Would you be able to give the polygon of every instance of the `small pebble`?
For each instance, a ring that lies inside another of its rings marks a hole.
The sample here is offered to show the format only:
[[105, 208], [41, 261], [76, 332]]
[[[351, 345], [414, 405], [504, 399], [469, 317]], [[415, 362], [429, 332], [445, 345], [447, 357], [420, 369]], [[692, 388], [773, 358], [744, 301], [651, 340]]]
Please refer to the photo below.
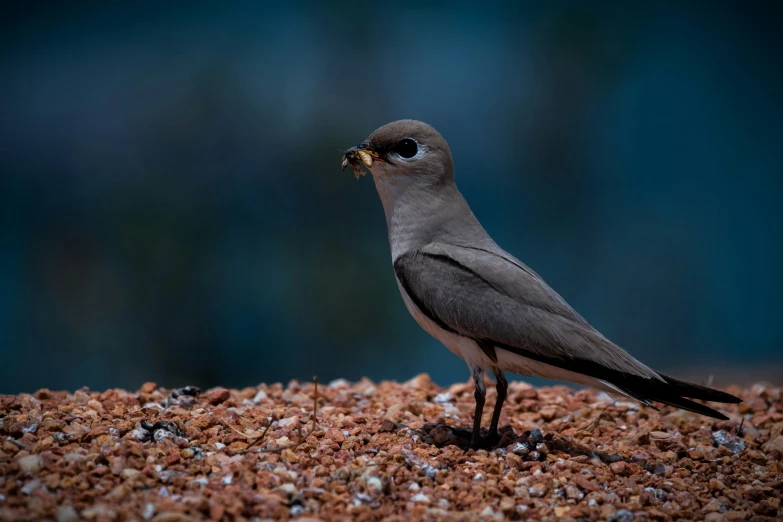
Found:
[[212, 405], [217, 405], [222, 403], [229, 399], [231, 395], [229, 390], [222, 388], [217, 388], [212, 390], [207, 393], [207, 401]]
[[22, 457], [17, 461], [20, 470], [24, 473], [30, 475], [36, 475], [40, 472], [42, 465], [41, 457], [38, 455], [27, 455], [29, 456]]
[[55, 517], [57, 522], [75, 522], [79, 519], [78, 514], [75, 509], [71, 506], [67, 505], [61, 505], [56, 508], [56, 512]]
[[28, 482], [19, 490], [25, 495], [30, 495], [34, 491], [40, 487], [41, 481], [37, 479]]

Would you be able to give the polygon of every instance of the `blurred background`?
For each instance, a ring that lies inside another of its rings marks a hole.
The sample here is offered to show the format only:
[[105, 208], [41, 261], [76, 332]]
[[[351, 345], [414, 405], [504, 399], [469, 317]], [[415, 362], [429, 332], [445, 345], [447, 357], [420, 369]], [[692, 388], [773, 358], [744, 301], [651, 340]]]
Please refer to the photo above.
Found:
[[390, 120], [413, 117], [433, 124], [451, 144], [459, 187], [496, 241], [537, 271], [600, 331], [655, 368], [704, 382], [713, 373], [717, 385], [783, 380], [783, 204], [783, 70], [780, 59], [783, 32], [780, 2], [636, 3], [632, 6], [562, 2], [470, 6], [445, 2], [427, 6], [294, 3], [269, 8], [261, 3], [24, 3], [5, 8], [0, 21], [0, 394], [56, 389], [125, 387], [135, 389], [150, 379], [168, 387], [187, 385], [239, 387], [293, 379], [405, 379], [426, 371], [442, 386], [469, 378], [465, 364], [420, 329], [404, 308], [393, 275], [382, 208], [371, 179], [340, 172], [341, 152]]

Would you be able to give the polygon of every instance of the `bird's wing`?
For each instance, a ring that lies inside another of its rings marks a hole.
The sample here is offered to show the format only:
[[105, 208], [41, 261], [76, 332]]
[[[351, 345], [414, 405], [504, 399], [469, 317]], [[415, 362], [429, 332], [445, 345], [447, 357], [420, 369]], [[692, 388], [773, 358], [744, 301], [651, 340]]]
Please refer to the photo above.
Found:
[[397, 258], [394, 264], [396, 273], [404, 288], [420, 309], [443, 328], [470, 338], [500, 347], [524, 351], [547, 363], [556, 360], [559, 367], [570, 366], [577, 361], [591, 361], [603, 367], [651, 378], [658, 378], [657, 374], [634, 359], [591, 327], [558, 295], [533, 273], [491, 252], [444, 244], [431, 243], [418, 250], [411, 251]]
[[[656, 400], [684, 407], [681, 396], [716, 401], [733, 402], [734, 396], [686, 383], [675, 399], [659, 392], [661, 387], [669, 391], [678, 381], [658, 373], [638, 361], [587, 324], [569, 305], [536, 274], [514, 259], [508, 259], [499, 252], [439, 243], [431, 243], [419, 249], [410, 251], [398, 257], [394, 263], [395, 272], [403, 288], [420, 310], [443, 329], [475, 340], [484, 345], [506, 350], [531, 359], [608, 382], [643, 402]], [[710, 409], [693, 402], [696, 407]]]

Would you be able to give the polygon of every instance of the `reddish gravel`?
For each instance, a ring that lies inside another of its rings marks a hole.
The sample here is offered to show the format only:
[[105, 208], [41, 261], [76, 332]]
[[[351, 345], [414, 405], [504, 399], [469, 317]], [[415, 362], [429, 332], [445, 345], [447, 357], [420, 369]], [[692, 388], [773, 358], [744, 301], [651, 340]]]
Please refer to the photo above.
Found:
[[[781, 520], [783, 411], [780, 388], [756, 386], [749, 389], [729, 388], [746, 402], [721, 408], [732, 420], [719, 421], [665, 408], [660, 412], [626, 401], [613, 404], [606, 395], [588, 390], [576, 392], [560, 386], [537, 389], [520, 382], [512, 383], [502, 420], [504, 436], [497, 450], [466, 451], [458, 445], [468, 442], [443, 425], [470, 427], [474, 402], [472, 384], [457, 384], [445, 389], [433, 385], [425, 374], [403, 384], [337, 381], [319, 388], [318, 426], [311, 432], [314, 385], [296, 382], [236, 390], [163, 389], [147, 382], [137, 394], [115, 389], [101, 393], [80, 390], [73, 394], [43, 390], [32, 395], [0, 396], [0, 520], [137, 520], [141, 521], [298, 519], [303, 520], [498, 520], [507, 519], [560, 520]], [[241, 453], [271, 419], [275, 419], [263, 443]], [[494, 392], [490, 392], [484, 421], [488, 424]], [[307, 438], [293, 448], [301, 432]]]

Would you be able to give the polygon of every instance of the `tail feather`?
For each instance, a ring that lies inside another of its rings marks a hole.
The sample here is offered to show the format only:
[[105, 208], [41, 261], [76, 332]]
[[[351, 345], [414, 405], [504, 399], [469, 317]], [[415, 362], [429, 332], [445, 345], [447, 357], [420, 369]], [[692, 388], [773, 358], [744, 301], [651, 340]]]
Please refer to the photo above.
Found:
[[693, 399], [724, 403], [742, 403], [741, 399], [728, 393], [697, 384], [685, 382], [658, 372], [670, 386], [673, 392], [678, 393], [679, 395]]
[[659, 402], [685, 410], [693, 412], [720, 420], [728, 420], [728, 417], [721, 413], [709, 407], [682, 397], [675, 397], [671, 398], [653, 398], [652, 400]]
[[571, 374], [565, 380], [585, 383], [584, 379], [574, 378], [574, 374], [584, 376], [652, 407], [652, 401], [673, 406], [718, 419], [727, 420], [726, 416], [713, 409], [696, 402], [691, 399], [723, 403], [741, 403], [741, 399], [730, 394], [701, 385], [689, 383], [654, 371], [661, 379], [651, 378], [638, 374], [629, 373], [608, 367], [600, 362], [586, 358], [577, 358], [565, 359], [544, 355], [540, 352], [483, 340], [502, 350], [521, 357], [528, 361], [515, 370], [512, 364], [510, 368], [526, 375], [534, 374], [552, 378], [551, 372], [542, 373], [534, 371], [531, 361], [535, 361], [551, 367], [562, 369]]
[[723, 403], [739, 403], [743, 400], [730, 394], [703, 386], [682, 381], [659, 373], [666, 382], [648, 379], [635, 378], [631, 379], [623, 379], [619, 382], [612, 382], [615, 386], [632, 397], [644, 403], [654, 401], [722, 420], [728, 420], [728, 417], [713, 409], [689, 399], [702, 400]]

